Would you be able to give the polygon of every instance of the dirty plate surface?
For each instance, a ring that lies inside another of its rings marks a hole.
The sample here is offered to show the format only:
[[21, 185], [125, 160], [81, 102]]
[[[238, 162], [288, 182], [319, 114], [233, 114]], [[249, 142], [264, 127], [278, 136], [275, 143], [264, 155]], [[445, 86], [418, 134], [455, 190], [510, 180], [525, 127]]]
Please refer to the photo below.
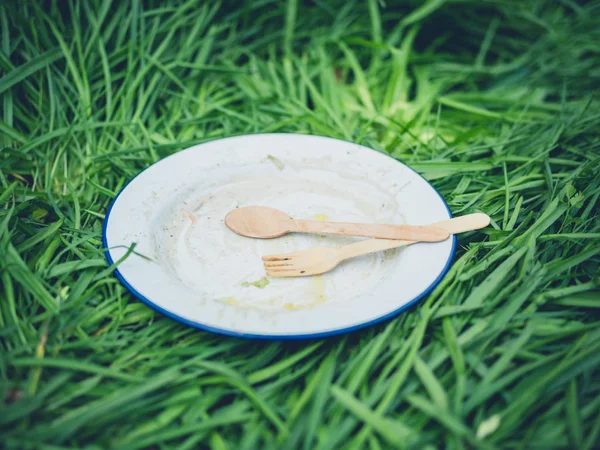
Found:
[[239, 337], [285, 339], [316, 338], [354, 330], [390, 318], [420, 299], [439, 283], [449, 268], [455, 247], [455, 237], [439, 243], [421, 243], [405, 248], [372, 254], [346, 261], [329, 273], [314, 277], [266, 279], [261, 256], [300, 250], [322, 245], [337, 246], [354, 242], [362, 238], [292, 234], [273, 239], [253, 239], [237, 235], [224, 225], [224, 216], [234, 208], [251, 205], [270, 205], [298, 218], [351, 222], [425, 225], [452, 217], [446, 203], [429, 183], [405, 165], [383, 154], [356, 144], [324, 137], [284, 134], [266, 134], [228, 138], [195, 146], [163, 159], [136, 176], [117, 196], [106, 215], [103, 238], [109, 264], [121, 260], [135, 242], [135, 250], [120, 263], [115, 273], [128, 289], [143, 302], [175, 320], [206, 330]]

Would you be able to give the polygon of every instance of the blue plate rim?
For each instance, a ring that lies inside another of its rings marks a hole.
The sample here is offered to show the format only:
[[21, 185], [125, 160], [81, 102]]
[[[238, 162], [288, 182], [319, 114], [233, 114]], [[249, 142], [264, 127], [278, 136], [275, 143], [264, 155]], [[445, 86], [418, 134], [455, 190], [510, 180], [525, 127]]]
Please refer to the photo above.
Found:
[[[372, 320], [351, 326], [323, 332], [303, 334], [283, 334], [273, 335], [236, 332], [211, 326], [187, 319], [166, 310], [154, 303], [134, 288], [125, 278], [117, 268], [113, 271], [116, 277], [136, 298], [149, 307], [171, 319], [194, 328], [221, 335], [245, 339], [279, 341], [318, 339], [330, 337], [353, 332], [388, 320], [398, 315], [413, 306], [433, 291], [446, 275], [450, 269], [456, 252], [457, 238], [453, 234], [452, 239], [452, 247], [447, 262], [438, 276], [426, 289], [404, 305], [384, 315]], [[105, 216], [102, 228], [102, 243], [105, 256], [111, 267], [114, 263], [109, 251], [106, 233], [111, 211], [123, 191], [138, 177], [151, 167], [174, 155], [193, 147], [215, 141], [233, 139], [251, 136], [270, 136], [277, 135], [284, 136], [288, 135], [317, 137], [335, 140], [357, 145], [387, 157], [397, 163], [403, 164], [424, 180], [436, 193], [442, 201], [448, 212], [450, 217], [454, 217], [445, 199], [431, 183], [408, 165], [384, 153], [356, 143], [326, 136], [298, 134], [294, 133], [258, 133], [233, 136], [212, 140], [200, 143], [179, 151], [160, 160], [147, 167], [136, 175], [124, 185], [111, 202]]]

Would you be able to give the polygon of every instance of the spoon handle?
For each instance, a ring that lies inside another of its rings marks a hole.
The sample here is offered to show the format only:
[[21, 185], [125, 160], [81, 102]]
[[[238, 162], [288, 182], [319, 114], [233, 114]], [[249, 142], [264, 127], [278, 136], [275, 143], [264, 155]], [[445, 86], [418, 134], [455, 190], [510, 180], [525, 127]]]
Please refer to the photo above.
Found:
[[442, 241], [448, 238], [450, 233], [441, 227], [431, 226], [394, 225], [376, 224], [366, 224], [335, 222], [318, 221], [314, 220], [295, 220], [296, 229], [290, 230], [296, 232], [358, 236], [385, 239], [404, 240], [430, 242], [435, 242]]
[[[380, 251], [401, 247], [413, 244], [419, 241], [414, 240], [401, 240], [370, 239], [339, 247], [339, 249], [342, 253], [342, 259], [345, 259]], [[480, 229], [489, 225], [491, 219], [486, 214], [480, 213], [475, 213], [443, 221], [438, 222], [432, 225], [444, 229], [451, 234], [455, 234]]]

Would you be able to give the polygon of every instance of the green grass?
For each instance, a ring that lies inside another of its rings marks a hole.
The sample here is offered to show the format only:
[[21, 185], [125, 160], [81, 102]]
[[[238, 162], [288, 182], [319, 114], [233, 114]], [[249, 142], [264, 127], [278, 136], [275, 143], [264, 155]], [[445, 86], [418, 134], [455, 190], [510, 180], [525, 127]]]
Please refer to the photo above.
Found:
[[[440, 448], [592, 448], [600, 446], [600, 221], [597, 214], [600, 191], [600, 37], [598, 1], [409, 2], [395, 7], [378, 2], [274, 1], [168, 3], [71, 0], [62, 2], [3, 2], [0, 6], [0, 340], [0, 448], [243, 448], [319, 449]], [[438, 288], [417, 306], [387, 323], [348, 335], [315, 342], [282, 343], [245, 341], [203, 333], [162, 317], [135, 300], [116, 280], [102, 255], [101, 224], [110, 201], [130, 178], [157, 160], [196, 143], [234, 135], [260, 132], [312, 133], [354, 141], [389, 154], [419, 170], [443, 194], [455, 214], [483, 211], [493, 217], [492, 228], [462, 236], [454, 266]]]

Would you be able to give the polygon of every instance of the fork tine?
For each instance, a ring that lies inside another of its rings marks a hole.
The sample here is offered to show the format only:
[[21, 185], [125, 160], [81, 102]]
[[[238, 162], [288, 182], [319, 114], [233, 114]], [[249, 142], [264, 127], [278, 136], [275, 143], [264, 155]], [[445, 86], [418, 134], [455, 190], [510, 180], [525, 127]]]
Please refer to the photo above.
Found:
[[288, 260], [291, 258], [289, 254], [282, 254], [278, 255], [267, 255], [262, 257], [263, 262], [264, 261], [283, 261]]
[[269, 267], [265, 266], [265, 269], [272, 272], [286, 272], [298, 270], [295, 268], [285, 266]]
[[267, 276], [275, 278], [280, 277], [299, 277], [311, 275], [306, 273], [306, 271], [302, 271], [295, 269], [294, 270], [284, 271], [267, 271]]
[[282, 277], [289, 277], [298, 276], [299, 271], [294, 270], [290, 270], [292, 271], [278, 271], [272, 272], [274, 271], [268, 271], [266, 272], [267, 276], [275, 278]]
[[284, 261], [277, 260], [279, 261], [266, 261], [263, 263], [265, 268], [276, 267], [282, 267], [291, 266], [294, 264], [290, 261], [288, 261], [282, 260]]
[[284, 273], [278, 272], [280, 273], [275, 273], [267, 272], [267, 276], [273, 278], [277, 278], [290, 277], [295, 276], [289, 273]]

